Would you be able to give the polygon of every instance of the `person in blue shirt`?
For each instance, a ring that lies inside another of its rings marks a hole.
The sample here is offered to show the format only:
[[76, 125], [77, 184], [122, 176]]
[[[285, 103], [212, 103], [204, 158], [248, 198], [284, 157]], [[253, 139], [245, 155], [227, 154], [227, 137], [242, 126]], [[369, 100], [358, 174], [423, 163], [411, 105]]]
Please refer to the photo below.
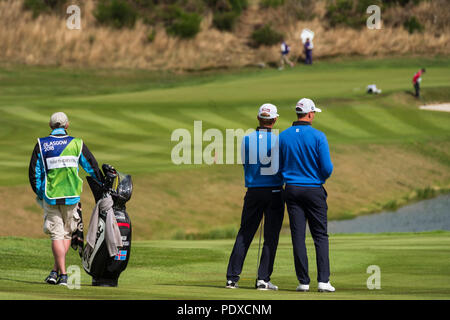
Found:
[[283, 40], [282, 44], [281, 45], [281, 58], [279, 70], [283, 70], [284, 69], [284, 65], [286, 64], [290, 65], [291, 68], [294, 67], [294, 63], [290, 61], [288, 57], [290, 50], [290, 46]]
[[305, 64], [312, 64], [312, 55], [313, 45], [309, 38], [307, 38], [305, 43], [304, 44], [305, 60]]
[[272, 133], [272, 129], [278, 117], [276, 105], [265, 104], [260, 107], [258, 114], [259, 127], [252, 133], [244, 137], [242, 143], [242, 160], [247, 190], [244, 200], [240, 228], [228, 263], [226, 288], [234, 289], [238, 287], [237, 283], [240, 277], [247, 252], [264, 215], [264, 241], [256, 284], [256, 288], [260, 290], [275, 290], [279, 288], [270, 282], [280, 232], [284, 215], [284, 203], [282, 193], [283, 180], [279, 170], [279, 162], [278, 137]]
[[308, 260], [305, 242], [306, 222], [308, 221], [309, 228], [315, 244], [318, 282], [318, 290], [322, 292], [335, 292], [329, 281], [330, 274], [329, 257], [329, 246], [327, 230], [327, 193], [323, 185], [330, 176], [333, 170], [327, 138], [324, 133], [312, 127], [316, 112], [321, 112], [310, 99], [303, 98], [296, 104], [296, 110], [298, 121], [294, 122], [292, 126], [281, 133], [279, 137], [280, 151], [280, 168], [285, 184], [284, 197], [289, 217], [296, 274], [299, 281], [297, 291], [309, 291], [310, 279], [308, 273]]

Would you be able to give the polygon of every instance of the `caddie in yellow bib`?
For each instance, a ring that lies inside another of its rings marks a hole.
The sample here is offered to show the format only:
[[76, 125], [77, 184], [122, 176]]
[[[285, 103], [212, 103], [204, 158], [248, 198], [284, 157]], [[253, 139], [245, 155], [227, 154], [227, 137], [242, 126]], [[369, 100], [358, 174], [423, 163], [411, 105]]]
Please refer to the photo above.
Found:
[[62, 112], [57, 112], [51, 116], [49, 124], [52, 130], [50, 136], [38, 138], [30, 160], [29, 173], [30, 184], [44, 210], [44, 222], [43, 229], [50, 237], [52, 241], [52, 252], [54, 256], [54, 267], [45, 281], [50, 284], [67, 285], [67, 276], [65, 266], [65, 258], [71, 243], [72, 236], [81, 224], [81, 211], [79, 203], [82, 190], [83, 181], [79, 176], [79, 169], [80, 165], [88, 174], [101, 183], [103, 179], [96, 160], [82, 140], [68, 135], [66, 131], [69, 125], [68, 117]]

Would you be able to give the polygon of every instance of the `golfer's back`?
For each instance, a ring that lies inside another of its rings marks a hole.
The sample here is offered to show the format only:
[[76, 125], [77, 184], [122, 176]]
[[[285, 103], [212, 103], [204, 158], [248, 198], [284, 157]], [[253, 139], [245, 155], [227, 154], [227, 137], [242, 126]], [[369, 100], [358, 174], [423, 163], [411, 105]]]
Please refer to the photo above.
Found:
[[331, 174], [334, 167], [331, 162], [328, 144], [325, 134], [314, 128], [307, 122], [301, 121], [297, 121], [289, 128], [284, 131], [280, 134], [280, 167], [284, 180], [287, 185], [293, 185], [311, 187], [320, 187]]
[[279, 171], [279, 166], [278, 137], [269, 130], [258, 128], [256, 131], [244, 137], [242, 143], [242, 162], [244, 167], [245, 181], [245, 187], [268, 187], [281, 186], [283, 183], [281, 174]]

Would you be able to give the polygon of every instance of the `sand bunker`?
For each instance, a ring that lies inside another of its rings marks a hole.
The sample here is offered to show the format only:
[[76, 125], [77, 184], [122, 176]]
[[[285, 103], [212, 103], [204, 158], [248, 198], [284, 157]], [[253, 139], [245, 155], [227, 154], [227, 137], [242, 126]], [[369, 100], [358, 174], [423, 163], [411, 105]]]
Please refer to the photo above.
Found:
[[450, 103], [444, 103], [442, 104], [426, 105], [418, 107], [421, 108], [419, 109], [426, 110], [439, 111], [450, 112]]

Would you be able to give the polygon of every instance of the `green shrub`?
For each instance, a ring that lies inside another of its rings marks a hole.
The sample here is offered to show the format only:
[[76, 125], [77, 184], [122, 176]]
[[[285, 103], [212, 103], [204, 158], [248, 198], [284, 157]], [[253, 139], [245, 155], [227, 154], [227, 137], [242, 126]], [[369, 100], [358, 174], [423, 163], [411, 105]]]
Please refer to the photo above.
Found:
[[261, 0], [260, 5], [263, 8], [275, 8], [280, 6], [284, 4], [285, 2], [285, 0]]
[[133, 0], [134, 3], [139, 6], [145, 8], [152, 8], [156, 5], [157, 1], [151, 0]]
[[95, 18], [100, 24], [112, 26], [119, 29], [125, 27], [131, 28], [134, 27], [137, 17], [137, 12], [127, 1], [123, 0], [103, 0], [98, 3], [94, 13]]
[[232, 10], [233, 11], [240, 14], [243, 11], [248, 8], [248, 1], [246, 0], [228, 0], [231, 6]]
[[224, 31], [232, 31], [238, 19], [241, 14], [248, 6], [248, 0], [203, 0], [206, 5], [213, 11], [213, 26], [218, 29]]
[[224, 12], [233, 11], [240, 14], [243, 11], [248, 8], [248, 0], [204, 0], [207, 6], [211, 8], [214, 12]]
[[51, 11], [49, 10], [55, 9], [60, 7], [68, 1], [66, 0], [25, 0], [23, 4], [24, 9], [32, 11], [33, 15], [34, 19], [42, 13], [45, 13]]
[[353, 11], [353, 1], [349, 0], [337, 0], [328, 4], [327, 9], [325, 16], [330, 26], [333, 27], [340, 25], [352, 26], [353, 28], [356, 23], [355, 18]]
[[420, 0], [382, 0], [383, 4], [387, 6], [392, 6], [399, 5], [403, 7], [411, 3], [413, 3], [413, 5], [417, 5], [422, 1]]
[[314, 8], [316, 4], [312, 1], [308, 0], [284, 0], [283, 8], [288, 16], [292, 16], [298, 20], [307, 21], [312, 20], [315, 16]]
[[23, 5], [24, 9], [31, 11], [32, 11], [33, 17], [35, 18], [48, 9], [43, 0], [25, 0]]
[[252, 34], [251, 33], [252, 44], [254, 47], [258, 47], [262, 45], [269, 46], [276, 44], [281, 42], [283, 38], [283, 35], [276, 31], [272, 29], [272, 27], [268, 24], [254, 30]]
[[154, 28], [152, 31], [148, 33], [147, 37], [147, 41], [148, 43], [152, 43], [154, 40], [156, 35], [156, 31]]
[[423, 32], [424, 30], [424, 28], [422, 24], [420, 24], [420, 23], [415, 16], [411, 16], [405, 21], [403, 25], [406, 30], [411, 34], [417, 31], [418, 32]]
[[371, 5], [382, 5], [381, 0], [359, 0], [355, 1], [349, 0], [334, 0], [327, 3], [325, 18], [327, 19], [330, 26], [333, 27], [340, 25], [346, 26], [357, 29], [367, 26], [366, 25], [367, 16], [366, 12], [367, 8]]
[[167, 33], [170, 35], [179, 37], [184, 39], [193, 38], [200, 30], [201, 16], [196, 13], [189, 13], [185, 11], [181, 8], [175, 5], [172, 5], [163, 10], [161, 17], [163, 19]]
[[213, 26], [218, 29], [224, 31], [231, 31], [233, 30], [237, 20], [239, 16], [240, 15], [235, 12], [232, 11], [228, 12], [218, 12], [214, 13], [213, 20]]

